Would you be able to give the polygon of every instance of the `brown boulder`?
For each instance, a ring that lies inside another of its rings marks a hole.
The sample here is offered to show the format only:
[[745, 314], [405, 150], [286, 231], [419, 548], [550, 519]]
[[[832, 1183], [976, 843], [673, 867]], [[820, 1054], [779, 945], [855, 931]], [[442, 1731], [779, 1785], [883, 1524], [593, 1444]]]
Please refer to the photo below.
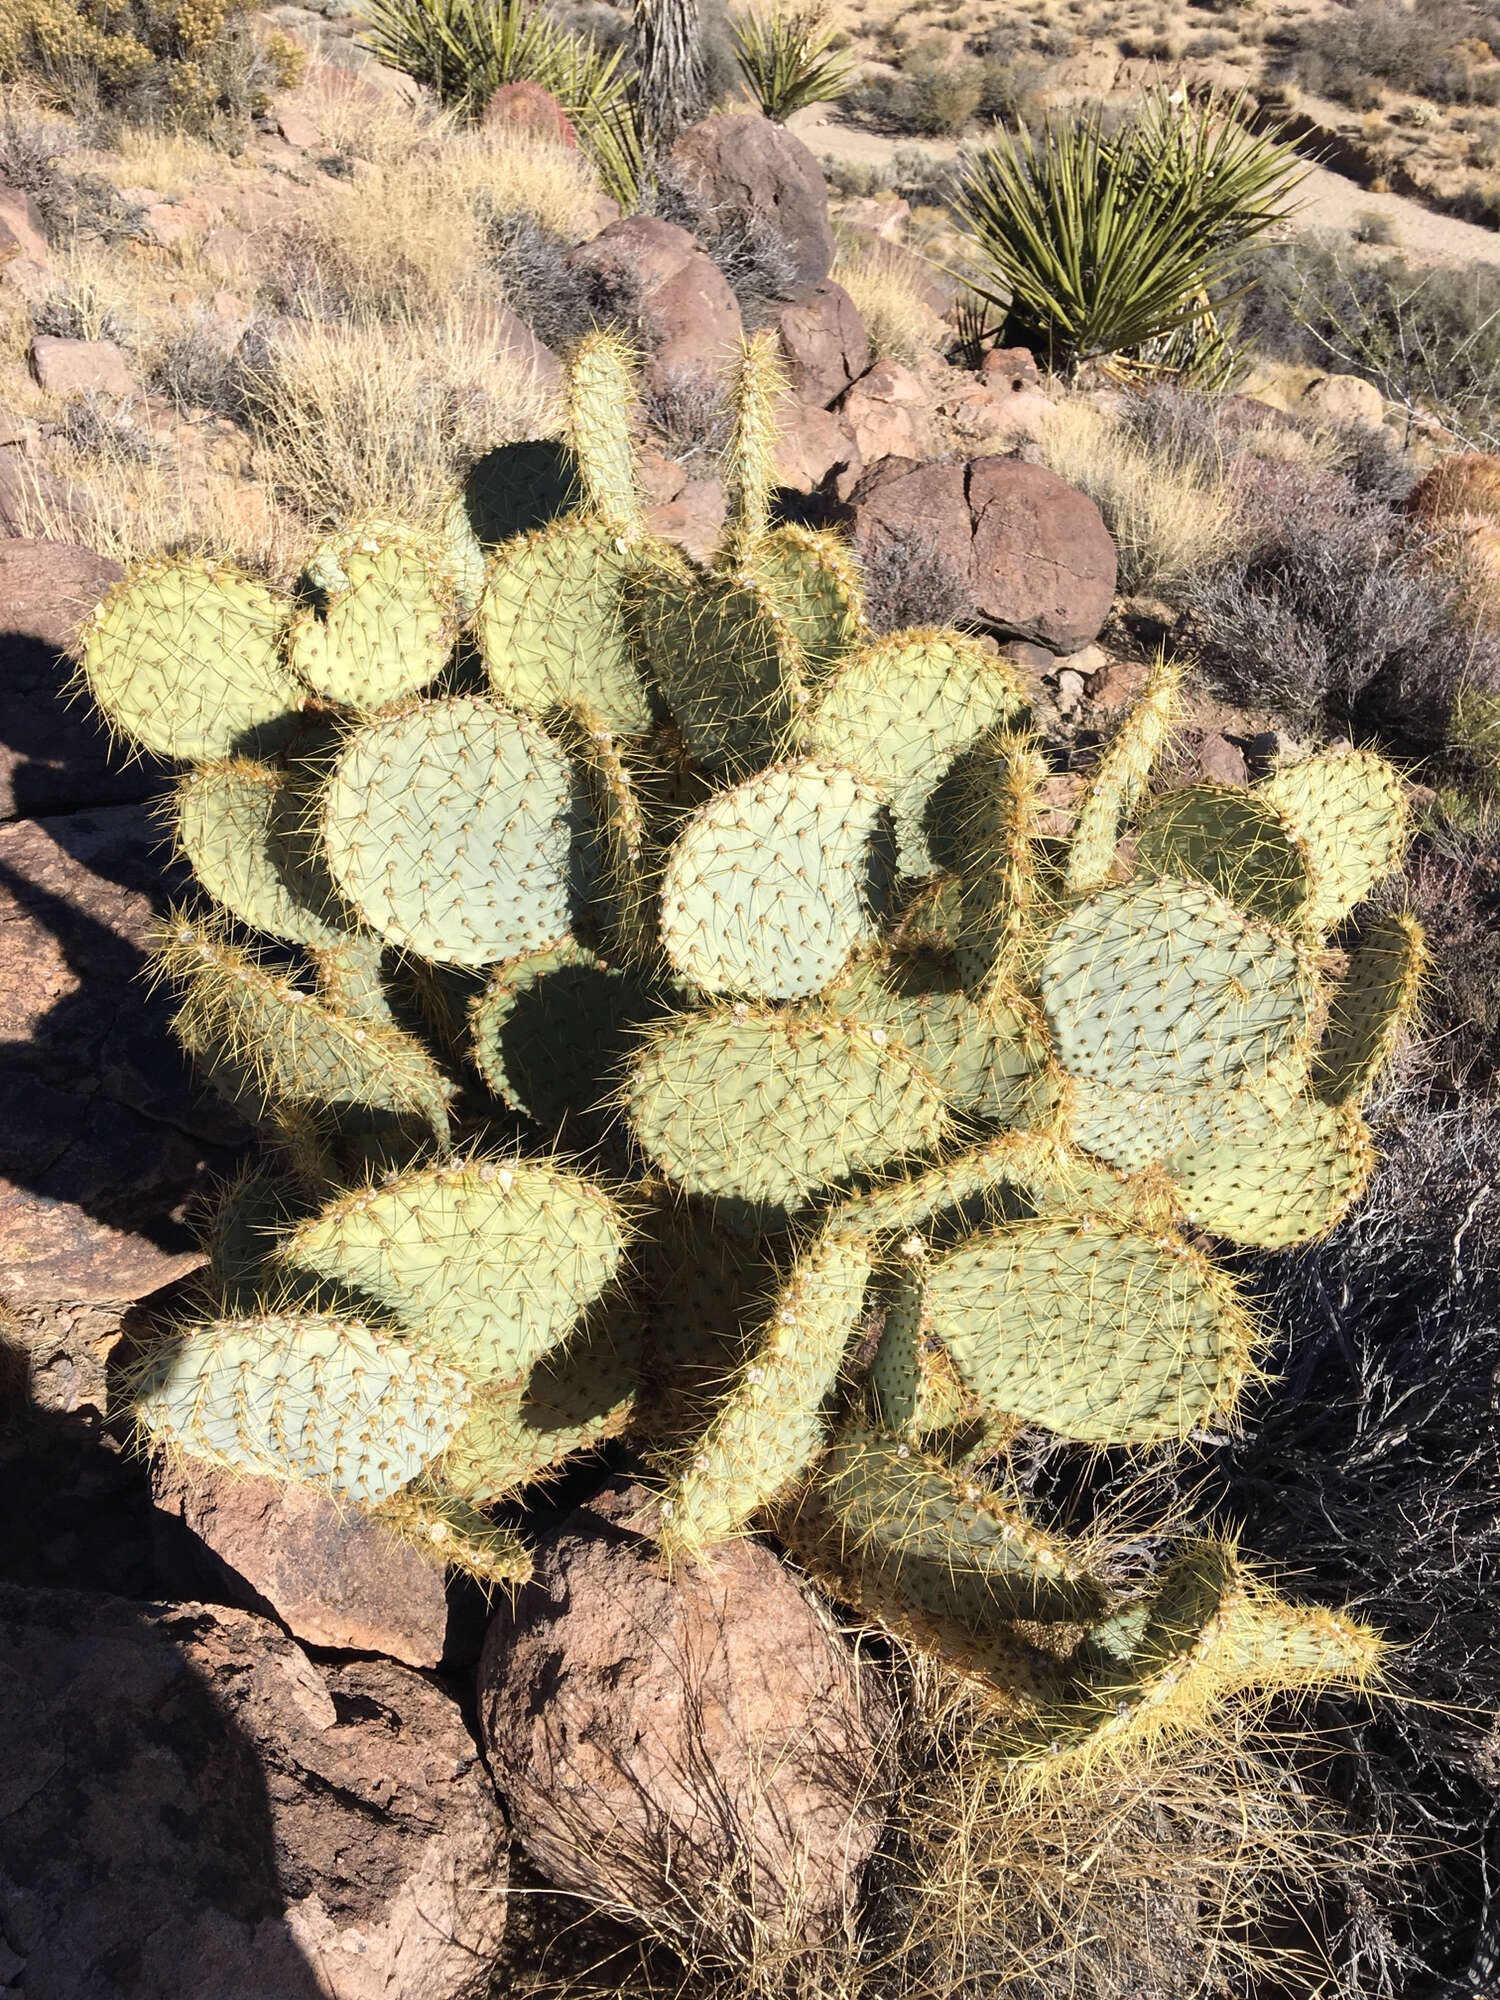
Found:
[[567, 254], [569, 268], [590, 274], [603, 291], [630, 311], [639, 312], [649, 349], [647, 388], [666, 386], [686, 370], [707, 373], [727, 371], [742, 331], [739, 309], [723, 274], [687, 231], [659, 218], [634, 215], [612, 224]]
[[43, 267], [49, 263], [49, 252], [42, 215], [31, 195], [6, 185], [0, 185], [0, 263], [19, 258]]
[[1196, 757], [1199, 775], [1209, 783], [1228, 786], [1241, 786], [1247, 783], [1247, 764], [1243, 751], [1233, 742], [1217, 730], [1206, 733], [1198, 747]]
[[159, 1521], [158, 1566], [182, 1595], [209, 1595], [272, 1616], [295, 1638], [313, 1646], [381, 1654], [415, 1667], [434, 1667], [444, 1657], [447, 1617], [443, 1570], [359, 1509], [341, 1509], [327, 1496], [309, 1487], [219, 1471], [203, 1462], [159, 1457], [152, 1467], [151, 1486]]
[[851, 517], [855, 545], [867, 554], [883, 541], [907, 547], [928, 546], [969, 586], [972, 572], [972, 530], [966, 495], [966, 467], [961, 463], [922, 462], [909, 457], [888, 457], [866, 470], [851, 495]]
[[499, 86], [485, 103], [481, 122], [488, 126], [502, 126], [577, 151], [577, 134], [562, 105], [553, 94], [534, 81], [518, 80]]
[[507, 1913], [508, 1847], [501, 1819], [454, 1701], [420, 1676], [387, 1661], [316, 1667], [291, 1640], [251, 1614], [202, 1605], [150, 1606], [99, 1595], [0, 1588], [0, 1728], [8, 1750], [0, 1786], [0, 1924], [7, 1980], [33, 2000], [476, 2000], [484, 1993]]
[[788, 131], [755, 113], [714, 115], [687, 129], [671, 148], [670, 158], [680, 177], [720, 223], [734, 217], [750, 217], [772, 226], [786, 243], [794, 261], [798, 284], [812, 287], [827, 276], [834, 262], [835, 244], [829, 216], [826, 181], [812, 152]]
[[168, 998], [150, 993], [140, 975], [153, 909], [176, 884], [163, 867], [160, 829], [140, 806], [119, 806], [42, 821], [15, 821], [0, 827], [0, 1091], [0, 1294], [21, 1303], [58, 1298], [92, 1302], [139, 1299], [194, 1268], [202, 1259], [183, 1214], [193, 1198], [231, 1166], [243, 1129], [195, 1084], [167, 1029]]
[[925, 387], [912, 370], [897, 362], [881, 359], [848, 389], [837, 405], [868, 465], [889, 456], [921, 460], [931, 456], [937, 445]]
[[975, 605], [981, 618], [998, 631], [1031, 640], [1066, 655], [1095, 639], [1109, 613], [1116, 582], [1116, 551], [1095, 503], [1045, 468], [995, 456], [972, 462], [968, 469], [968, 505], [973, 527], [973, 576]]
[[678, 545], [699, 561], [707, 561], [717, 548], [727, 515], [727, 501], [722, 483], [715, 478], [685, 479], [672, 498], [647, 509], [647, 523], [652, 533]]
[[67, 339], [51, 336], [37, 336], [32, 342], [30, 354], [32, 373], [39, 386], [45, 391], [62, 396], [91, 393], [120, 397], [131, 395], [136, 386], [123, 352], [112, 341]]
[[792, 393], [802, 402], [827, 408], [869, 368], [872, 357], [869, 339], [855, 304], [845, 289], [829, 278], [772, 311]]
[[651, 1505], [641, 1488], [615, 1488], [570, 1516], [539, 1551], [537, 1579], [490, 1626], [477, 1691], [483, 1740], [517, 1835], [549, 1880], [589, 1897], [619, 1898], [679, 1931], [726, 1930], [743, 1944], [753, 1916], [775, 1934], [830, 1938], [845, 1933], [885, 1815], [882, 1738], [889, 1725], [886, 1705], [835, 1633], [768, 1550], [749, 1540], [735, 1542], [669, 1579], [649, 1535]]
[[164, 768], [150, 760], [131, 762], [110, 754], [107, 736], [88, 704], [67, 699], [71, 652], [83, 617], [122, 574], [118, 564], [85, 548], [26, 539], [0, 539], [0, 819], [37, 815], [69, 808], [140, 801], [161, 791]]
[[849, 425], [838, 413], [820, 408], [794, 405], [781, 411], [775, 459], [775, 474], [778, 485], [806, 495], [832, 488], [836, 497], [845, 497], [857, 481], [864, 461]]

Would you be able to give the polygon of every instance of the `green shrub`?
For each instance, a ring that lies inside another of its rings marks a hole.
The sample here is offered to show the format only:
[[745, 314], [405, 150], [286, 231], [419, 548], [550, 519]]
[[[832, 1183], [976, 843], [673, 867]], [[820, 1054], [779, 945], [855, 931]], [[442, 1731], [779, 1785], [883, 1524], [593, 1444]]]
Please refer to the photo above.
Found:
[[1338, 6], [1285, 32], [1293, 77], [1306, 89], [1364, 110], [1377, 104], [1386, 89], [1451, 103], [1496, 103], [1500, 74], [1487, 63], [1476, 63], [1474, 43], [1482, 24], [1465, 0], [1421, 0], [1412, 8], [1399, 0], [1341, 0]]
[[884, 130], [932, 136], [952, 136], [961, 133], [977, 112], [985, 91], [985, 71], [978, 62], [964, 61], [947, 64], [916, 62], [898, 75], [873, 74], [843, 95], [845, 108]]
[[806, 106], [839, 98], [851, 81], [852, 65], [834, 50], [835, 31], [826, 25], [821, 8], [816, 6], [786, 11], [744, 15], [733, 27], [735, 52], [744, 82], [765, 116], [779, 123]]
[[973, 291], [1009, 313], [1007, 336], [1039, 349], [1054, 367], [1070, 369], [1095, 356], [1141, 357], [1194, 373], [1224, 367], [1223, 345], [1210, 303], [1210, 289], [1230, 284], [1253, 244], [1275, 223], [1300, 172], [1292, 156], [1277, 140], [1253, 133], [1239, 121], [1240, 102], [1198, 110], [1161, 92], [1111, 134], [1098, 112], [1049, 116], [1040, 135], [1010, 132], [965, 159], [953, 206], [967, 237], [966, 262]]

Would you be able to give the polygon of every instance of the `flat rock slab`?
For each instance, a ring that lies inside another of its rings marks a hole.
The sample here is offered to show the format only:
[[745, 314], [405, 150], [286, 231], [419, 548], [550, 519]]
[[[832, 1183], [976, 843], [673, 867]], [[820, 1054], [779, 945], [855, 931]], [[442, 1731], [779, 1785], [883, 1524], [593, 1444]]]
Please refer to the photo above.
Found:
[[0, 821], [157, 797], [165, 785], [165, 767], [151, 759], [129, 761], [111, 750], [106, 732], [87, 702], [68, 699], [72, 652], [82, 620], [122, 573], [119, 565], [85, 548], [12, 537], [0, 540]]
[[295, 1638], [318, 1647], [380, 1653], [416, 1667], [434, 1667], [444, 1657], [448, 1616], [442, 1568], [358, 1509], [344, 1508], [313, 1488], [222, 1472], [206, 1464], [163, 1457], [152, 1466], [152, 1493], [164, 1531], [158, 1538], [158, 1567], [182, 1566], [186, 1588], [272, 1614]]
[[501, 1817], [454, 1700], [415, 1673], [387, 1661], [316, 1667], [292, 1641], [253, 1614], [203, 1605], [143, 1605], [101, 1595], [0, 1588], [0, 1916], [0, 1980], [34, 2000], [455, 2000], [482, 1996], [507, 1915], [508, 1845]]
[[95, 1302], [140, 1299], [202, 1261], [184, 1214], [193, 1197], [230, 1168], [246, 1136], [239, 1122], [204, 1094], [169, 1035], [169, 998], [148, 992], [141, 975], [150, 920], [171, 888], [160, 833], [144, 807], [122, 806], [39, 821], [15, 821], [0, 827], [0, 1264], [0, 1294], [22, 1304], [49, 1298]]

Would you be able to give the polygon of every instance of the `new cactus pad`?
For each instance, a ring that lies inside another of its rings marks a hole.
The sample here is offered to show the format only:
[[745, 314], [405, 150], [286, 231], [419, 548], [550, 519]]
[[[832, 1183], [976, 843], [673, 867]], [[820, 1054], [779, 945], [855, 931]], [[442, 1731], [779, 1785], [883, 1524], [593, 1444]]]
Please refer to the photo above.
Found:
[[1004, 1720], [1004, 1756], [1042, 1770], [1199, 1725], [1236, 1692], [1368, 1677], [1377, 1642], [1347, 1620], [1282, 1604], [1216, 1544], [1171, 1549], [1150, 1589], [1025, 1516], [1012, 1449], [1027, 1434], [1083, 1461], [1109, 1446], [1159, 1451], [1232, 1423], [1262, 1347], [1253, 1307], [1222, 1249], [1301, 1244], [1334, 1227], [1364, 1186], [1372, 1152], [1358, 1109], [1415, 1010], [1423, 968], [1417, 927], [1359, 905], [1402, 858], [1406, 808], [1398, 775], [1370, 751], [1283, 765], [1258, 788], [1152, 789], [1178, 706], [1177, 670], [1161, 661], [1096, 764], [1067, 838], [1043, 829], [1044, 760], [1014, 670], [960, 631], [867, 634], [854, 559], [839, 539], [772, 519], [776, 342], [756, 335], [740, 357], [724, 545], [702, 564], [653, 541], [637, 494], [629, 354], [597, 333], [572, 358], [563, 447], [535, 442], [492, 454], [489, 512], [470, 498], [438, 524], [356, 523], [309, 553], [296, 598], [210, 562], [151, 563], [115, 587], [85, 631], [83, 675], [115, 732], [182, 763], [173, 820], [203, 897], [162, 923], [155, 970], [178, 994], [178, 1031], [209, 1079], [265, 1130], [267, 1156], [223, 1194], [199, 1314], [163, 1331], [137, 1386], [140, 1428], [162, 1447], [334, 1493], [491, 1584], [525, 1574], [517, 1527], [536, 1482], [611, 1437], [661, 1484], [663, 1555], [708, 1563], [726, 1537], [772, 1528], [836, 1596], [968, 1673]]

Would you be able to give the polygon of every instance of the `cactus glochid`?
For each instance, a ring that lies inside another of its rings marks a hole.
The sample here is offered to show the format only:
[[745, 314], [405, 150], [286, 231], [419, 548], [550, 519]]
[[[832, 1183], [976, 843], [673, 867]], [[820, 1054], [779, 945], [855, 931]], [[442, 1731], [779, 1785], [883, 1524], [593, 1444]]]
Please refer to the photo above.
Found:
[[1229, 1421], [1258, 1368], [1255, 1314], [1212, 1243], [1279, 1248], [1326, 1232], [1360, 1194], [1372, 1156], [1359, 1108], [1415, 1008], [1423, 940], [1408, 918], [1352, 913], [1402, 856], [1405, 806], [1397, 775], [1372, 752], [1310, 758], [1253, 789], [1151, 790], [1178, 696], [1164, 662], [1102, 756], [1068, 844], [1040, 832], [1041, 763], [1012, 670], [959, 631], [867, 636], [853, 562], [836, 537], [767, 519], [775, 343], [756, 335], [742, 351], [730, 521], [719, 556], [700, 566], [651, 537], [632, 471], [630, 358], [610, 335], [590, 335], [572, 360], [567, 450], [523, 444], [492, 482], [529, 491], [540, 452], [553, 516], [501, 511], [513, 531], [483, 547], [460, 512], [437, 531], [358, 522], [311, 554], [298, 601], [210, 562], [153, 563], [116, 586], [85, 629], [82, 676], [119, 735], [188, 764], [172, 802], [179, 842], [207, 897], [162, 924], [157, 969], [179, 994], [178, 1031], [211, 1080], [260, 1124], [273, 1154], [223, 1195], [197, 1318], [171, 1328], [142, 1360], [135, 1408], [157, 1444], [369, 1506], [422, 1547], [491, 1581], [525, 1575], [525, 1543], [484, 1518], [576, 1452], [628, 1431], [662, 1483], [662, 1553], [684, 1561], [755, 1525], [768, 1526], [845, 1601], [952, 1659], [988, 1691], [1013, 1756], [1041, 1769], [1190, 1724], [1235, 1689], [1370, 1677], [1378, 1642], [1348, 1621], [1282, 1604], [1222, 1544], [1183, 1544], [1152, 1597], [1120, 1590], [1089, 1553], [1031, 1525], [1005, 1490], [1004, 1441], [1027, 1426], [1085, 1446], [1164, 1447]]

